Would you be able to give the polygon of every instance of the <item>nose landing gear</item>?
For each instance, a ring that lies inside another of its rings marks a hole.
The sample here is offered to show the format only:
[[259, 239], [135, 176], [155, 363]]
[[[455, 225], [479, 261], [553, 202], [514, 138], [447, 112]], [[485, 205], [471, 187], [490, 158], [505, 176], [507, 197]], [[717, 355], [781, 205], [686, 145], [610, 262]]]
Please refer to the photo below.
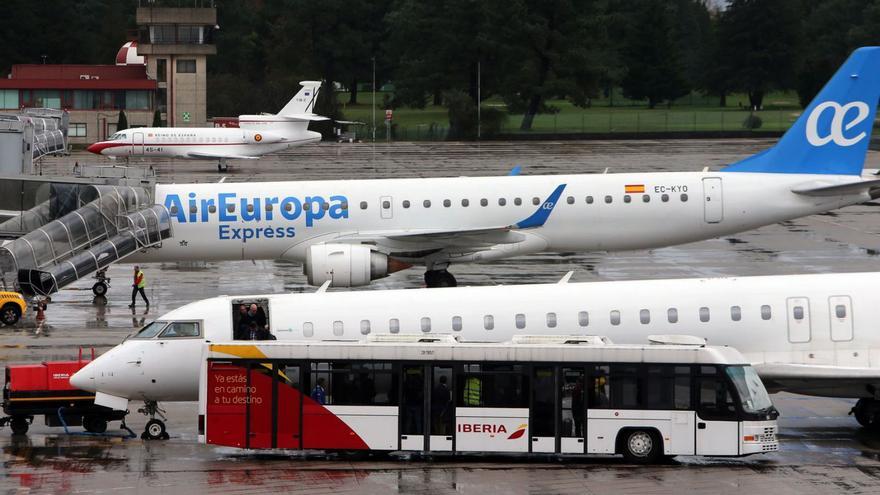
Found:
[[[139, 408], [137, 412], [152, 417], [146, 424], [144, 431], [140, 437], [145, 440], [166, 440], [170, 438], [166, 431], [165, 420], [167, 420], [164, 414], [165, 411], [158, 407], [157, 401], [144, 401], [144, 408]], [[162, 419], [155, 419], [157, 415]]]
[[97, 271], [93, 277], [96, 281], [92, 288], [93, 292], [96, 297], [101, 297], [105, 296], [109, 287], [110, 283], [110, 278], [106, 277], [106, 269], [102, 269]]

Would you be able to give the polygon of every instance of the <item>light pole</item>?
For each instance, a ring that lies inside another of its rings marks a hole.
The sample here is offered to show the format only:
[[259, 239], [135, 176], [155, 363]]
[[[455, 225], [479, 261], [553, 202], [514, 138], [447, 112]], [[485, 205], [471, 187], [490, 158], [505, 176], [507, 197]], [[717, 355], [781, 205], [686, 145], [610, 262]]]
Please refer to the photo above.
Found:
[[376, 75], [375, 62], [376, 62], [375, 57], [371, 57], [372, 65], [372, 140], [375, 144], [376, 134], [376, 121], [375, 117], [376, 93]]

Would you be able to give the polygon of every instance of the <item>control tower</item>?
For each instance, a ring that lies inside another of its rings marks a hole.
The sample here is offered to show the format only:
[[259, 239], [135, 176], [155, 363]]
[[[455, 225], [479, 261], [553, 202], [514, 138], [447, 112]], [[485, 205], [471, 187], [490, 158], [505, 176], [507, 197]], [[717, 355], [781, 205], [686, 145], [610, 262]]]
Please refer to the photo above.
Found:
[[207, 118], [206, 111], [206, 57], [217, 53], [213, 41], [214, 33], [218, 29], [216, 9], [212, 0], [139, 0], [135, 18], [138, 25], [138, 54], [146, 57], [147, 75], [158, 82], [156, 107], [160, 110], [164, 124], [168, 126], [187, 127], [205, 126]]

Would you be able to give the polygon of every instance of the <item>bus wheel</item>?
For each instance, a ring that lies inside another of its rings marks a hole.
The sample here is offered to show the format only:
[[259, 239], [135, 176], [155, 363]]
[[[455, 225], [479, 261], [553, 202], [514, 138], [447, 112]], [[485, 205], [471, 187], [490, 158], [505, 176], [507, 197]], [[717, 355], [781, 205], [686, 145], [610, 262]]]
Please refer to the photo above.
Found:
[[28, 422], [26, 418], [22, 417], [14, 417], [10, 423], [10, 427], [13, 435], [22, 435], [26, 434], [29, 428]]
[[163, 421], [155, 419], [151, 419], [146, 423], [144, 432], [141, 437], [146, 440], [150, 440], [167, 439], [168, 437], [165, 425]]
[[102, 433], [106, 432], [108, 424], [107, 420], [103, 418], [97, 417], [87, 416], [83, 418], [83, 426], [86, 431], [93, 433]]
[[621, 445], [623, 454], [625, 459], [630, 462], [640, 464], [646, 464], [656, 462], [659, 458], [662, 451], [662, 445], [657, 435], [652, 431], [640, 429], [634, 429], [625, 431], [620, 434], [622, 438]]

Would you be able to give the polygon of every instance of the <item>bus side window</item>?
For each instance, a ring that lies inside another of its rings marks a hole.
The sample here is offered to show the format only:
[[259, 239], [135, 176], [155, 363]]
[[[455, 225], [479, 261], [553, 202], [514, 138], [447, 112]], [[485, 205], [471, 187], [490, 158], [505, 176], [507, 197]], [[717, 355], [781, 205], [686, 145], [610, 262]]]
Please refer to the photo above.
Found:
[[632, 409], [641, 407], [643, 400], [642, 400], [638, 373], [639, 367], [632, 365], [614, 365], [611, 370], [611, 375], [613, 378], [612, 407], [624, 409]]
[[609, 366], [606, 365], [602, 366], [597, 366], [593, 368], [589, 380], [588, 395], [589, 393], [587, 407], [601, 409], [610, 407], [610, 394], [609, 371]]
[[736, 418], [736, 409], [734, 401], [724, 375], [718, 372], [716, 366], [699, 366], [700, 375], [699, 380], [697, 411], [702, 419], [729, 419]]

